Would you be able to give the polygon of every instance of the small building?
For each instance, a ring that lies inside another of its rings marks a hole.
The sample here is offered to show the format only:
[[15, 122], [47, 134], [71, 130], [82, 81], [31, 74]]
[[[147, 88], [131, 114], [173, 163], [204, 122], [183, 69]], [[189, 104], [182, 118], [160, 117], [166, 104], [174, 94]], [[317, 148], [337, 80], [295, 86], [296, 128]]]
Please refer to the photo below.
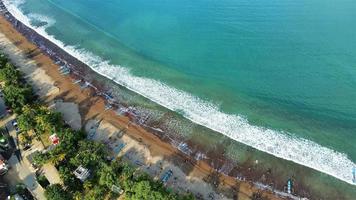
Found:
[[55, 145], [59, 144], [59, 137], [55, 134], [53, 134], [49, 137], [52, 144]]
[[73, 172], [76, 177], [77, 178], [83, 182], [90, 176], [90, 171], [82, 166], [81, 165]]
[[113, 192], [117, 194], [121, 194], [120, 195], [124, 192], [121, 188], [121, 187], [114, 185], [112, 185], [111, 190]]

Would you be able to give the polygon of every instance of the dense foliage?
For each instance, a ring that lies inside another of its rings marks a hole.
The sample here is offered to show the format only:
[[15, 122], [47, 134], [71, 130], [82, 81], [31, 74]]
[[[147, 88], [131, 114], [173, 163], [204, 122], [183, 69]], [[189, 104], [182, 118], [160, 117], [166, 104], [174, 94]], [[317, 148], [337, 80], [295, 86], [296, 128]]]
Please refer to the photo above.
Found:
[[0, 55], [0, 80], [2, 84], [3, 88], [4, 98], [6, 105], [8, 106], [17, 113], [20, 113], [22, 109], [26, 104], [31, 104], [34, 99], [32, 88], [23, 80], [20, 72], [2, 55]]
[[[18, 126], [21, 130], [20, 136], [21, 140], [28, 142], [30, 139], [29, 132], [34, 133], [39, 140], [42, 134], [51, 134], [56, 133], [59, 138], [60, 143], [49, 151], [38, 153], [33, 157], [35, 164], [40, 165], [47, 163], [51, 163], [55, 165], [59, 171], [64, 186], [57, 184], [51, 185], [46, 188], [45, 195], [48, 200], [60, 200], [64, 199], [69, 200], [74, 199], [93, 200], [113, 198], [119, 195], [111, 190], [113, 186], [122, 189], [125, 199], [138, 200], [150, 200], [154, 199], [161, 200], [190, 200], [195, 198], [190, 194], [181, 196], [167, 190], [160, 182], [152, 180], [152, 178], [136, 169], [129, 164], [118, 159], [113, 161], [107, 160], [109, 156], [107, 147], [104, 144], [86, 139], [86, 135], [84, 131], [75, 131], [69, 128], [64, 124], [60, 114], [49, 110], [44, 106], [38, 105], [33, 103], [32, 89], [22, 80], [21, 73], [14, 68], [7, 60], [4, 56], [0, 55], [0, 81], [4, 83], [4, 92], [6, 104], [8, 105], [19, 114], [17, 118]], [[73, 171], [80, 165], [90, 170], [91, 176], [86, 180], [83, 183], [73, 175]]]
[[45, 192], [45, 196], [47, 199], [48, 200], [61, 200], [68, 199], [72, 198], [70, 196], [63, 188], [60, 184], [54, 184], [47, 187]]
[[37, 182], [44, 188], [48, 188], [46, 187], [50, 185], [50, 184], [48, 180], [44, 175], [40, 174], [41, 175], [36, 175]]

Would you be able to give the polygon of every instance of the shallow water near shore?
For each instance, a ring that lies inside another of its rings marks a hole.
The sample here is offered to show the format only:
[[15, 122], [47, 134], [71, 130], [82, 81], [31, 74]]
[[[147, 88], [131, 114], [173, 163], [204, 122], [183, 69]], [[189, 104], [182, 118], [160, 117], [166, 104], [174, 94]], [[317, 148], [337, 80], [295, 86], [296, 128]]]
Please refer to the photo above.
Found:
[[[144, 89], [137, 92], [207, 127], [213, 122], [224, 127], [225, 121], [233, 119], [241, 130], [234, 133], [227, 129], [223, 129], [232, 138], [266, 152], [321, 170], [328, 170], [328, 164], [334, 166], [327, 172], [341, 179], [351, 178], [351, 167], [355, 161], [355, 106], [356, 95], [353, 89], [355, 77], [355, 61], [351, 47], [356, 41], [348, 41], [354, 30], [344, 27], [345, 41], [341, 37], [332, 44], [324, 42], [335, 38], [335, 33], [316, 39], [298, 38], [309, 34], [313, 36], [330, 31], [336, 25], [334, 20], [327, 24], [317, 16], [311, 16], [322, 28], [319, 33], [313, 33], [287, 25], [285, 21], [279, 21], [267, 10], [265, 14], [271, 22], [260, 19], [261, 10], [254, 16], [241, 16], [235, 12], [246, 7], [254, 11], [256, 5], [233, 5], [223, 2], [210, 1], [217, 7], [208, 6], [200, 8], [202, 3], [185, 2], [190, 6], [184, 6], [177, 2], [168, 5], [160, 1], [145, 2], [137, 1], [143, 7], [139, 10], [132, 2], [96, 1], [85, 2], [77, 1], [27, 1], [20, 7], [33, 26], [41, 29], [46, 28], [46, 32], [65, 44], [90, 52], [113, 65], [121, 66], [119, 70], [101, 69], [105, 63], [93, 64], [100, 72], [119, 77], [128, 74], [122, 68], [131, 70], [131, 75], [142, 78], [149, 78], [169, 86], [162, 89], [173, 88], [190, 94], [188, 99], [180, 99], [186, 94], [171, 95], [168, 103], [153, 94], [144, 94]], [[152, 108], [155, 117], [160, 118], [160, 125], [197, 143], [206, 146], [206, 151], [226, 146], [225, 154], [241, 163], [259, 161], [262, 171], [271, 167], [279, 166], [276, 174], [282, 177], [298, 176], [299, 181], [310, 184], [321, 180], [325, 186], [331, 182], [341, 191], [353, 193], [354, 187], [324, 175], [262, 153], [197, 125], [191, 125], [188, 121], [181, 117], [176, 121], [169, 117], [163, 116], [167, 111], [138, 97], [128, 95], [126, 101], [139, 106]], [[304, 150], [294, 152], [287, 149], [277, 151], [279, 143], [272, 139], [282, 139], [281, 143], [307, 145], [311, 146], [295, 146]], [[322, 151], [301, 156], [311, 159], [315, 156], [323, 156], [315, 160], [327, 163], [307, 163], [313, 160], [299, 160], [298, 155], [287, 155], [295, 153], [309, 153], [308, 150], [318, 150]], [[347, 20], [353, 16], [348, 9], [355, 4], [340, 6], [339, 12], [343, 11], [342, 21], [347, 21], [350, 26], [355, 22]], [[131, 80], [125, 79], [128, 87], [134, 90], [146, 86], [142, 79], [134, 79], [138, 85], [131, 85]], [[275, 1], [276, 5], [269, 5], [274, 12], [289, 6]], [[198, 115], [202, 112], [207, 112], [215, 119], [209, 120], [202, 118], [210, 115]], [[262, 136], [263, 141], [254, 141], [253, 133]], [[296, 41], [284, 38], [286, 34], [300, 39]], [[298, 24], [298, 28], [307, 28], [314, 24]], [[267, 30], [260, 32], [253, 29], [257, 25]], [[324, 150], [331, 149], [341, 152], [327, 151], [333, 154], [323, 154]], [[248, 132], [245, 138], [238, 137], [243, 132]], [[185, 104], [199, 105], [196, 107], [184, 107]], [[302, 18], [290, 16], [291, 21]], [[314, 142], [303, 142], [302, 137]], [[160, 86], [149, 82], [147, 86]], [[310, 9], [299, 5], [293, 5], [299, 8]], [[301, 178], [298, 172], [302, 172], [305, 177]], [[227, 128], [236, 129], [236, 124]], [[146, 88], [148, 93], [156, 91]], [[266, 33], [270, 40], [265, 42]], [[214, 109], [218, 109], [220, 113], [216, 113]], [[95, 6], [100, 4], [100, 10]], [[211, 20], [217, 24], [210, 24]], [[232, 22], [239, 22], [238, 26]], [[191, 113], [192, 109], [199, 109]], [[201, 17], [193, 20], [197, 16]]]

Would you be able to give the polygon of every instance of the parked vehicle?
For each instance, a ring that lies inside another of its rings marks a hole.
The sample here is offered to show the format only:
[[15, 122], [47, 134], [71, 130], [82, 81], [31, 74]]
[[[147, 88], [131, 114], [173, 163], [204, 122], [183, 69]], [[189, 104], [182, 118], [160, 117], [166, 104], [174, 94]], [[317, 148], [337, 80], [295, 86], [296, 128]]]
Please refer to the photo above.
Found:
[[17, 127], [18, 125], [17, 121], [16, 120], [15, 118], [14, 120], [11, 121], [13, 122], [11, 122], [14, 127]]

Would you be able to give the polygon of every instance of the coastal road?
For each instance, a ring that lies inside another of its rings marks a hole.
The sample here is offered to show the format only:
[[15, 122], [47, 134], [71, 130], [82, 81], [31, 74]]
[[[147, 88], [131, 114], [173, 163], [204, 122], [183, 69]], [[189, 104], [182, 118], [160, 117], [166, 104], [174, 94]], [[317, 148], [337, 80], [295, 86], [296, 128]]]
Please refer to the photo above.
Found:
[[15, 155], [13, 155], [8, 161], [8, 163], [11, 167], [7, 174], [4, 177], [11, 187], [11, 188], [15, 188], [16, 184], [22, 183], [26, 185], [26, 186], [38, 200], [44, 200], [46, 199], [44, 195], [44, 190], [37, 182], [35, 172], [34, 172], [30, 169], [30, 167], [26, 161], [19, 161]]
[[[8, 163], [10, 168], [6, 175], [4, 175], [4, 178], [10, 186], [11, 189], [14, 190], [17, 184], [23, 183], [32, 193], [38, 200], [44, 200], [46, 199], [44, 195], [44, 190], [37, 182], [35, 172], [32, 168], [28, 160], [27, 159], [23, 159], [33, 151], [21, 151], [18, 147], [16, 139], [15, 139], [15, 153], [9, 158]], [[7, 128], [11, 137], [16, 138], [16, 132], [12, 126], [10, 122], [14, 119], [14, 115], [6, 118], [6, 121], [1, 120], [1, 124]]]

